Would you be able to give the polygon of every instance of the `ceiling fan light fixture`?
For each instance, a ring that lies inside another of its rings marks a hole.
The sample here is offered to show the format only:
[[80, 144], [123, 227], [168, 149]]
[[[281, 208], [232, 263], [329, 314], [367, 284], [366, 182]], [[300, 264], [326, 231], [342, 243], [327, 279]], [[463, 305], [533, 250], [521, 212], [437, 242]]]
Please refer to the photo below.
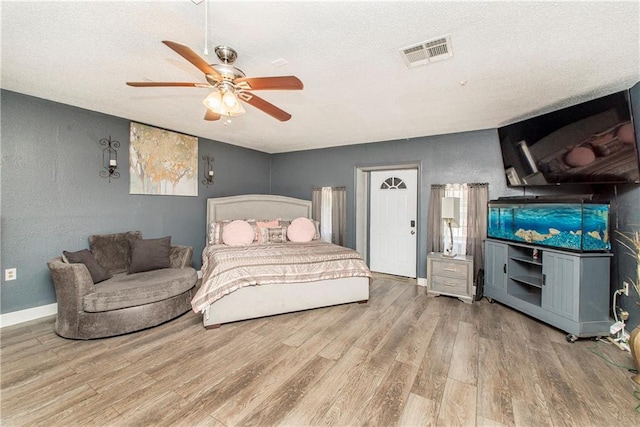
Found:
[[214, 90], [203, 100], [203, 104], [204, 104], [206, 108], [218, 114], [223, 115], [226, 113], [223, 107], [221, 94], [218, 90]]
[[243, 107], [241, 103], [236, 101], [236, 102], [235, 106], [231, 109], [227, 110], [229, 115], [234, 116], [238, 116], [246, 113], [246, 111]]
[[233, 92], [234, 91], [225, 91], [223, 95], [221, 90], [217, 89], [210, 93], [203, 101], [206, 108], [222, 116], [237, 116], [247, 113]]
[[223, 102], [226, 108], [231, 109], [232, 109], [239, 103], [238, 100], [235, 95], [232, 91], [226, 91], [222, 97]]

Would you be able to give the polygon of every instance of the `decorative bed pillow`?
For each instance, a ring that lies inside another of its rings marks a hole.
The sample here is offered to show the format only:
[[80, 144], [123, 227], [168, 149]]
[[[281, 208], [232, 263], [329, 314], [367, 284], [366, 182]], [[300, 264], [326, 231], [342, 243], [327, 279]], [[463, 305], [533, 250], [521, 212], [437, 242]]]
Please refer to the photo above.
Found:
[[287, 242], [287, 234], [286, 236], [287, 230], [283, 227], [270, 227], [264, 230], [266, 230], [267, 240], [268, 243], [283, 243]]
[[[210, 224], [208, 245], [218, 245], [225, 244], [223, 240], [223, 235], [225, 226], [227, 226], [235, 220], [221, 220]], [[254, 240], [258, 240], [260, 236], [258, 232], [257, 224], [254, 219], [245, 219], [245, 221], [251, 225], [253, 229], [254, 235]]]
[[269, 243], [269, 234], [265, 231], [269, 228], [276, 227], [279, 225], [279, 220], [276, 219], [268, 221], [256, 221], [257, 232], [257, 236], [256, 241], [259, 243]]
[[[317, 240], [321, 238], [320, 226], [320, 222], [315, 220], [312, 220], [313, 223], [316, 229], [315, 236], [314, 234], [313, 240]], [[291, 225], [291, 221], [289, 220], [279, 220], [279, 226], [284, 227], [286, 233], [287, 228]]]
[[166, 268], [170, 268], [170, 258], [171, 236], [154, 239], [134, 239], [130, 240], [131, 254], [131, 262], [128, 271], [129, 274]]
[[222, 239], [224, 244], [230, 246], [242, 246], [251, 244], [255, 239], [255, 231], [253, 226], [249, 222], [242, 220], [235, 220], [225, 225], [222, 232]]
[[209, 245], [218, 245], [223, 244], [222, 237], [223, 230], [225, 225], [231, 223], [233, 220], [224, 220], [220, 221], [217, 221], [210, 224]]
[[291, 222], [290, 220], [284, 220], [280, 219], [279, 221], [278, 219], [278, 226], [279, 226], [285, 229], [285, 233], [287, 229], [290, 226]]
[[70, 263], [81, 263], [86, 266], [90, 274], [94, 284], [104, 281], [112, 277], [106, 269], [99, 265], [92, 253], [87, 248], [79, 251], [73, 252], [63, 251], [63, 261]]
[[304, 217], [300, 217], [293, 220], [287, 229], [287, 237], [289, 241], [296, 242], [308, 242], [313, 240], [316, 234], [316, 228], [312, 220]]

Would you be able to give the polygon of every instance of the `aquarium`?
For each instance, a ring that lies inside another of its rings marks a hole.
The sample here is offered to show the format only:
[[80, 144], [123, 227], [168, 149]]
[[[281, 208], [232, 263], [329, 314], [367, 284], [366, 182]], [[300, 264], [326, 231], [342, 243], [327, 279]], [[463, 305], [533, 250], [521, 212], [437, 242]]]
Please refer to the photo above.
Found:
[[609, 203], [576, 202], [572, 203], [525, 201], [498, 200], [488, 202], [488, 224], [487, 237], [581, 252], [598, 252], [609, 251], [611, 247], [609, 237]]

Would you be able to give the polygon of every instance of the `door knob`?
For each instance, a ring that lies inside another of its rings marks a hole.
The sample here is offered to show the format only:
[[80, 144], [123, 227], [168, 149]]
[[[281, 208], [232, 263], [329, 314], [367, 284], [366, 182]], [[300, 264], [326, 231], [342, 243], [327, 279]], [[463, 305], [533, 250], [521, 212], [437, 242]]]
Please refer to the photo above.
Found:
[[413, 235], [415, 235], [416, 231], [415, 230], [411, 230], [410, 234], [411, 233]]

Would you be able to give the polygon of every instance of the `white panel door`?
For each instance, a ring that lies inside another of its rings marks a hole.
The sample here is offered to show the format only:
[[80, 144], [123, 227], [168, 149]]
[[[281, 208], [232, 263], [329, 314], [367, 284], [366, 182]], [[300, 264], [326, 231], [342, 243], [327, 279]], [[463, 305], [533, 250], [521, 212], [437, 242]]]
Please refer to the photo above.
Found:
[[417, 169], [404, 169], [399, 170], [371, 171], [370, 179], [370, 270], [378, 272], [414, 278], [416, 277], [417, 207]]

